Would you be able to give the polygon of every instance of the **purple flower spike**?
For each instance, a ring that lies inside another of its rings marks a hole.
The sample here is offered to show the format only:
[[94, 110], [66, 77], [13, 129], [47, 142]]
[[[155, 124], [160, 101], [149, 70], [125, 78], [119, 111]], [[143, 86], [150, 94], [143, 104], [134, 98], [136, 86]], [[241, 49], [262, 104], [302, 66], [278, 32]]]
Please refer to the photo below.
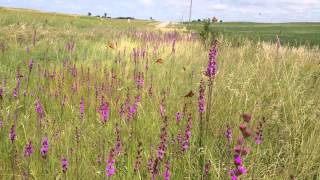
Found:
[[65, 157], [62, 157], [61, 161], [62, 169], [63, 173], [66, 173], [68, 168], [68, 164], [69, 166], [68, 161]]
[[170, 170], [170, 163], [168, 160], [165, 165], [165, 170], [163, 175], [164, 179], [165, 180], [170, 180], [171, 175]]
[[177, 112], [176, 115], [176, 123], [179, 123], [181, 121], [182, 117], [182, 113], [181, 112]]
[[84, 100], [82, 96], [80, 103], [80, 118], [83, 120], [85, 109]]
[[227, 137], [228, 142], [230, 142], [232, 138], [232, 129], [228, 126], [226, 131], [225, 134], [226, 139]]
[[16, 134], [15, 129], [16, 128], [15, 125], [12, 125], [11, 129], [10, 130], [9, 137], [11, 142], [13, 143], [14, 142], [16, 138]]
[[26, 144], [24, 154], [25, 157], [30, 157], [33, 152], [32, 142], [30, 140], [28, 144]]
[[109, 152], [109, 157], [107, 161], [106, 172], [106, 176], [110, 177], [114, 175], [116, 170], [115, 169], [115, 165], [114, 167], [115, 162], [114, 155], [114, 149], [111, 149], [110, 154]]
[[217, 45], [218, 44], [214, 43], [210, 50], [209, 54], [209, 58], [206, 74], [206, 77], [207, 75], [210, 79], [214, 79], [216, 74], [217, 64], [217, 58], [216, 60], [217, 54]]
[[205, 111], [205, 87], [203, 79], [202, 81], [201, 79], [199, 91], [198, 104], [198, 110], [200, 114], [203, 114]]
[[42, 140], [42, 146], [40, 150], [41, 156], [44, 158], [46, 158], [48, 153], [49, 144], [47, 136], [46, 138], [45, 136]]
[[33, 60], [31, 58], [28, 65], [29, 69], [29, 72], [31, 72], [33, 67]]

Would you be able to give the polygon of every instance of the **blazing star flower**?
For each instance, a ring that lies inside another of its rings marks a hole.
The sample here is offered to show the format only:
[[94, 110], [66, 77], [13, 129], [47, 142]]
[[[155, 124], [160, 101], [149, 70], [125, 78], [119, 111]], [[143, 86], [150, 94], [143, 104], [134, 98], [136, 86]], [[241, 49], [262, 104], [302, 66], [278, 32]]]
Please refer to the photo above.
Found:
[[182, 149], [184, 152], [188, 150], [190, 145], [191, 132], [192, 118], [190, 114], [189, 116], [187, 126], [186, 128], [184, 137], [182, 145]]
[[0, 87], [0, 99], [4, 98], [3, 97], [3, 89], [4, 88]]
[[160, 113], [161, 117], [164, 117], [165, 115], [166, 110], [165, 107], [164, 100], [162, 100], [160, 104]]
[[199, 91], [198, 104], [198, 110], [200, 114], [203, 114], [205, 111], [205, 92], [204, 81], [202, 80], [201, 79]]
[[138, 89], [139, 89], [143, 88], [144, 84], [144, 77], [143, 73], [139, 72], [136, 78], [136, 82]]
[[84, 105], [85, 107], [84, 103], [84, 100], [82, 96], [80, 103], [80, 118], [83, 120], [85, 108]]
[[108, 121], [109, 115], [109, 105], [107, 103], [103, 102], [101, 105], [100, 110], [100, 118], [102, 123], [106, 123]]
[[170, 163], [168, 160], [165, 165], [165, 170], [163, 174], [164, 180], [170, 180], [171, 173], [170, 172]]
[[181, 121], [182, 117], [182, 113], [181, 112], [177, 112], [176, 115], [176, 123], [179, 123]]
[[211, 48], [209, 54], [209, 59], [207, 68], [206, 75], [207, 76], [211, 79], [213, 79], [214, 78], [216, 74], [217, 64], [217, 58], [216, 60], [217, 54], [217, 45], [215, 42], [214, 44]]
[[143, 151], [142, 147], [142, 143], [140, 141], [138, 144], [138, 149], [136, 159], [134, 165], [134, 172], [136, 172], [140, 169], [142, 158], [142, 151]]
[[263, 137], [261, 132], [257, 132], [255, 138], [255, 140], [256, 144], [260, 145], [262, 143]]
[[128, 114], [128, 118], [129, 120], [133, 118], [137, 112], [138, 107], [138, 103], [139, 104], [141, 100], [141, 96], [137, 95], [139, 96], [136, 96], [134, 104], [131, 106], [130, 106]]
[[24, 154], [25, 157], [30, 157], [33, 152], [32, 142], [30, 140], [28, 144], [26, 144]]
[[42, 105], [39, 99], [37, 99], [35, 103], [35, 109], [38, 114], [38, 116], [41, 120], [43, 118], [45, 114], [44, 115], [44, 110]]
[[13, 97], [17, 97], [18, 95], [17, 88], [14, 88], [13, 93]]
[[120, 154], [122, 148], [122, 144], [120, 136], [120, 127], [117, 123], [116, 126], [115, 130], [116, 134], [116, 141], [115, 150], [115, 154], [118, 155]]
[[46, 157], [48, 153], [49, 144], [47, 136], [46, 138], [45, 136], [42, 140], [42, 146], [40, 150], [41, 155], [43, 158], [47, 158]]
[[33, 67], [33, 60], [31, 58], [28, 65], [29, 69], [29, 72], [31, 72]]
[[114, 153], [114, 149], [111, 149], [110, 154], [109, 152], [109, 157], [107, 161], [106, 172], [106, 176], [110, 177], [114, 175], [115, 173], [115, 168], [114, 163], [115, 165]]
[[15, 125], [12, 125], [11, 129], [10, 130], [9, 137], [12, 143], [14, 142], [16, 138], [16, 134], [15, 129], [16, 128]]
[[66, 173], [68, 168], [68, 164], [69, 166], [68, 161], [65, 157], [62, 157], [61, 161], [62, 169], [63, 173]]
[[232, 138], [232, 129], [228, 126], [226, 131], [225, 134], [226, 139], [227, 137], [228, 142], [230, 142]]
[[204, 171], [204, 175], [207, 176], [209, 175], [210, 170], [211, 166], [211, 162], [209, 161], [205, 164]]

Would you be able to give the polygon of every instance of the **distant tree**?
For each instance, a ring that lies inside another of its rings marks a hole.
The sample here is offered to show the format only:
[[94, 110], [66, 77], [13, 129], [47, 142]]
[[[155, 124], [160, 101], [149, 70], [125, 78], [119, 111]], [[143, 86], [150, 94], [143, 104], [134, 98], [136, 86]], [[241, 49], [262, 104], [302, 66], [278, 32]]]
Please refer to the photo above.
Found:
[[107, 17], [107, 13], [104, 13], [104, 17]]
[[199, 19], [196, 21], [201, 22], [201, 19]]
[[88, 16], [91, 16], [92, 15], [91, 12], [88, 12]]
[[153, 17], [150, 17], [150, 20], [154, 20]]
[[222, 23], [224, 21], [220, 20], [219, 22]]

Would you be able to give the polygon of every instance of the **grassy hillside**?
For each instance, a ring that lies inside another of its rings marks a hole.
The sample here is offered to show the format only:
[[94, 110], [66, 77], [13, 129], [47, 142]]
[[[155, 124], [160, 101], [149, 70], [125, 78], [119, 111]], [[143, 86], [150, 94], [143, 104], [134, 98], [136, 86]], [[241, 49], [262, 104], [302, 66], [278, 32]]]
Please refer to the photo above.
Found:
[[[22, 10], [0, 9], [0, 179], [138, 179], [211, 179], [224, 180], [236, 176], [240, 179], [320, 179], [320, 130], [320, 48], [301, 46], [297, 47], [283, 46], [277, 50], [274, 43], [246, 40], [235, 46], [230, 39], [220, 36], [218, 46], [207, 47], [196, 33], [161, 31], [154, 26], [154, 22], [144, 21], [103, 20], [95, 18], [35, 12]], [[209, 49], [211, 53], [209, 62]]]

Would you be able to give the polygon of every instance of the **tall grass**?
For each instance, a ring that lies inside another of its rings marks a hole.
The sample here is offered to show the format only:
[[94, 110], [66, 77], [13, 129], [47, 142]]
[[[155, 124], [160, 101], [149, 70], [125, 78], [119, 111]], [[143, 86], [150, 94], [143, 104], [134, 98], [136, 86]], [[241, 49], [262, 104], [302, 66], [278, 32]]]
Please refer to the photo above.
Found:
[[[238, 129], [242, 113], [250, 113], [253, 118], [250, 124], [252, 129], [256, 129], [260, 120], [265, 118], [262, 144], [257, 145], [252, 141], [247, 141], [251, 148], [251, 154], [246, 157], [244, 163], [249, 172], [242, 178], [279, 179], [320, 179], [320, 143], [317, 138], [320, 134], [319, 128], [320, 98], [320, 58], [319, 49], [302, 47], [281, 47], [278, 54], [275, 44], [244, 41], [240, 46], [236, 46], [221, 36], [219, 40], [218, 69], [212, 91], [212, 102], [209, 117], [206, 125], [207, 133], [203, 150], [199, 149], [199, 135], [198, 91], [201, 79], [207, 78], [204, 74], [207, 64], [209, 50], [195, 34], [172, 32], [159, 32], [150, 25], [146, 28], [141, 26], [133, 27], [124, 20], [119, 27], [94, 25], [95, 19], [86, 19], [90, 26], [77, 17], [71, 25], [57, 26], [68, 21], [68, 17], [61, 16], [58, 21], [45, 25], [37, 14], [30, 13], [18, 24], [6, 15], [0, 15], [9, 22], [1, 27], [0, 42], [4, 47], [0, 54], [0, 78], [3, 91], [0, 115], [3, 123], [0, 129], [0, 179], [11, 179], [14, 173], [16, 178], [21, 179], [27, 163], [29, 177], [40, 179], [46, 178], [87, 179], [103, 179], [107, 176], [105, 170], [115, 168], [114, 179], [149, 179], [154, 173], [157, 178], [171, 173], [171, 179], [200, 179], [203, 173], [199, 169], [199, 159], [202, 155], [205, 162], [211, 162], [208, 179], [227, 179], [233, 160], [231, 152], [240, 133]], [[191, 131], [190, 146], [183, 152], [179, 139], [184, 141], [187, 129]], [[103, 103], [107, 103], [110, 108], [107, 120], [102, 124], [100, 114]], [[48, 153], [45, 158], [41, 155], [42, 140], [45, 136], [49, 139]], [[31, 139], [34, 151], [27, 160], [24, 156], [24, 147]], [[41, 120], [38, 115], [34, 105], [38, 99], [43, 107], [45, 115]], [[230, 143], [223, 135], [228, 126], [233, 129], [233, 139]], [[16, 139], [13, 145], [9, 138], [10, 129], [15, 123]], [[20, 94], [16, 97], [12, 96], [15, 87], [20, 79]], [[162, 162], [157, 156], [160, 144], [165, 152]], [[137, 87], [137, 76], [143, 74], [144, 84]], [[68, 168], [63, 173], [62, 158], [68, 160]], [[37, 24], [35, 47], [33, 47], [34, 22]], [[176, 112], [182, 112], [182, 120], [176, 123]], [[35, 64], [30, 74], [28, 64], [31, 58]], [[81, 117], [80, 104], [83, 100], [85, 114]], [[163, 102], [166, 114], [161, 115], [160, 107]], [[87, 28], [83, 29], [75, 24], [82, 22]], [[190, 91], [194, 92], [194, 96], [185, 97]], [[135, 57], [133, 50], [142, 52]], [[137, 160], [141, 164], [139, 168], [135, 168]], [[175, 53], [171, 50], [175, 40]], [[118, 112], [124, 107], [123, 116]], [[131, 114], [132, 107], [136, 108], [135, 113]], [[71, 50], [69, 43], [76, 45]], [[119, 141], [122, 146], [118, 153]], [[34, 17], [34, 21], [28, 22]]]

